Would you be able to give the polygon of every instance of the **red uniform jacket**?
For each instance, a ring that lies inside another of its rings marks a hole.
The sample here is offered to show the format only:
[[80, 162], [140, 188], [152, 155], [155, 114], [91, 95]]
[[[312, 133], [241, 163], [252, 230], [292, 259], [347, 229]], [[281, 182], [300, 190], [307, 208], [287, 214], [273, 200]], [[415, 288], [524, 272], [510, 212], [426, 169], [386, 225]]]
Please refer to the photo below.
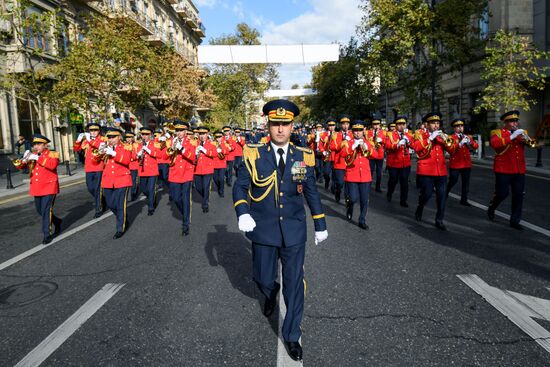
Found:
[[343, 146], [340, 152], [340, 155], [347, 163], [344, 179], [345, 182], [371, 182], [372, 180], [370, 168], [369, 156], [375, 152], [374, 148], [369, 139], [364, 139], [368, 148], [363, 151], [362, 147], [357, 147], [354, 151], [352, 149], [355, 139], [353, 138], [349, 141], [343, 141]]
[[[401, 136], [399, 132], [396, 131], [387, 133], [387, 138], [385, 142], [385, 147], [387, 154], [386, 161], [387, 167], [396, 168], [403, 168], [411, 166], [411, 159], [409, 149], [403, 145], [399, 147], [398, 146], [399, 141], [401, 140]], [[403, 134], [409, 139], [411, 145], [413, 141], [413, 138], [411, 134], [407, 132]]]
[[[335, 159], [333, 168], [338, 169], [345, 170], [347, 166], [343, 156], [340, 153], [343, 147], [342, 142], [349, 139], [348, 143], [353, 139], [351, 130], [348, 130], [346, 135], [342, 132], [338, 132], [332, 135], [330, 142], [330, 150], [335, 153]], [[347, 139], [344, 137], [348, 137]]]
[[77, 152], [84, 150], [85, 160], [84, 166], [85, 168], [85, 172], [98, 172], [103, 170], [103, 161], [98, 161], [94, 159], [91, 153], [92, 149], [99, 149], [102, 142], [105, 143], [106, 139], [99, 135], [94, 139], [88, 142], [85, 138], [80, 142], [75, 141], [73, 147], [74, 151]]
[[199, 175], [204, 175], [213, 174], [214, 170], [213, 161], [215, 155], [217, 155], [216, 149], [210, 140], [206, 140], [202, 146], [206, 149], [206, 153], [198, 152], [198, 155], [196, 159], [196, 163], [195, 170], [194, 174]]
[[236, 146], [237, 144], [233, 137], [229, 136], [227, 139], [224, 135], [221, 141], [225, 142], [226, 148], [228, 151], [226, 155], [226, 161], [234, 161], [235, 157]]
[[374, 143], [375, 145], [377, 137], [381, 139], [381, 142], [379, 144], [379, 148], [375, 150], [373, 154], [369, 157], [372, 159], [384, 159], [384, 148], [386, 139], [386, 135], [385, 131], [381, 129], [377, 129], [376, 136], [375, 138], [375, 134], [374, 130], [370, 129], [371, 130], [367, 130], [366, 135], [367, 138], [372, 141], [373, 145]]
[[[246, 143], [245, 141], [245, 137], [241, 135], [242, 136], [236, 137], [234, 138], [236, 143], [235, 146], [235, 150], [232, 154], [236, 157], [242, 157], [243, 155], [243, 148]], [[240, 140], [240, 141], [238, 140], [239, 138]]]
[[[331, 138], [332, 136], [336, 137], [337, 133], [336, 132], [332, 133], [332, 135], [330, 131], [326, 131], [321, 134], [321, 139], [320, 150], [321, 154], [322, 152], [323, 160], [326, 161], [334, 162], [336, 156], [336, 152], [330, 150], [330, 146]], [[329, 152], [329, 157], [325, 156], [325, 152]]]
[[[139, 177], [150, 177], [159, 175], [158, 164], [158, 158], [163, 154], [160, 148], [160, 144], [156, 143], [153, 141], [149, 141], [147, 144], [147, 148], [151, 149], [151, 154], [144, 152], [143, 157], [143, 163], [141, 167], [139, 167], [138, 172]], [[138, 152], [142, 149], [142, 144], [140, 144], [138, 148]]]
[[471, 150], [476, 150], [478, 147], [478, 143], [469, 135], [467, 135], [471, 142], [470, 146], [464, 144], [461, 148], [459, 145], [460, 142], [465, 135], [460, 136], [460, 135], [456, 133], [452, 135], [454, 142], [450, 150], [450, 155], [449, 166], [451, 169], [455, 169], [472, 168], [472, 163], [470, 153]]
[[116, 145], [114, 149], [116, 153], [115, 158], [108, 155], [105, 156], [105, 165], [102, 177], [102, 188], [106, 188], [110, 189], [128, 187], [132, 186], [132, 180], [129, 167], [132, 155], [132, 146], [130, 145], [120, 143]]
[[137, 157], [137, 153], [138, 153], [140, 148], [140, 144], [136, 142], [135, 142], [131, 145], [132, 149], [132, 152], [130, 165], [129, 166], [130, 170], [137, 170], [140, 168], [139, 165], [139, 161]]
[[412, 147], [416, 152], [418, 157], [417, 168], [417, 174], [429, 176], [447, 176], [447, 170], [444, 152], [450, 150], [446, 145], [444, 141], [439, 137], [430, 142], [429, 139], [430, 134], [428, 131], [422, 132], [418, 129], [415, 134]]
[[230, 143], [223, 138], [221, 139], [222, 143], [220, 144], [221, 154], [223, 158], [220, 158], [220, 154], [217, 151], [218, 143], [216, 142], [213, 143], [216, 148], [216, 154], [214, 155], [213, 162], [213, 168], [216, 169], [220, 169], [225, 168], [227, 167], [227, 163], [228, 155], [231, 154], [230, 151]]
[[525, 153], [524, 154], [525, 144], [522, 137], [518, 137], [513, 140], [510, 139], [511, 133], [508, 129], [499, 129], [491, 131], [490, 144], [495, 151], [495, 155], [493, 167], [494, 172], [498, 173], [515, 174], [525, 174], [526, 170]]
[[[57, 194], [59, 193], [59, 185], [57, 171], [57, 167], [59, 163], [59, 153], [55, 152], [50, 152], [49, 150], [45, 149], [34, 164], [34, 166], [30, 174], [30, 196], [41, 196]], [[23, 169], [29, 165], [27, 164], [23, 164], [16, 167], [19, 169]]]
[[[155, 140], [155, 145], [158, 149], [157, 163], [160, 164], [166, 164], [170, 163], [170, 159], [164, 159], [164, 153], [169, 145], [168, 144], [168, 140], [163, 144], [157, 137]], [[161, 147], [165, 146], [164, 147], [164, 148]]]
[[[195, 165], [194, 165], [196, 156], [195, 151], [196, 147], [193, 145], [189, 139], [185, 138], [183, 141], [183, 148], [184, 146], [183, 154], [180, 150], [174, 159], [174, 163], [169, 169], [168, 182], [179, 183], [189, 182], [193, 180], [194, 171]], [[164, 159], [169, 159], [169, 156], [165, 153]], [[173, 139], [171, 143], [173, 145]]]

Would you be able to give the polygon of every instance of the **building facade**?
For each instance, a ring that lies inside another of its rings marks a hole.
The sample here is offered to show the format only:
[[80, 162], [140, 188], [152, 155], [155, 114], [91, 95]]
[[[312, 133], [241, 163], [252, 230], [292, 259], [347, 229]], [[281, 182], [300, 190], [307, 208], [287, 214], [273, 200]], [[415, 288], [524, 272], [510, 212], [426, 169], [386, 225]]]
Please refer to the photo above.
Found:
[[[481, 69], [480, 62], [465, 66], [462, 72], [445, 72], [439, 69], [439, 78], [438, 87], [442, 93], [437, 102], [437, 107], [444, 117], [445, 128], [449, 129], [449, 121], [460, 116], [467, 119], [473, 132], [487, 132], [499, 123], [500, 112], [490, 111], [478, 115], [473, 112], [474, 108], [479, 104], [481, 92], [484, 87], [484, 81], [480, 79]], [[500, 29], [510, 30], [531, 38], [537, 47], [541, 50], [550, 51], [550, 0], [490, 0], [486, 13], [480, 21], [479, 26], [480, 32], [479, 37], [486, 38]], [[536, 102], [529, 111], [520, 111], [522, 127], [529, 130], [530, 135], [534, 135], [540, 122], [546, 119], [550, 119], [550, 87], [542, 91], [532, 91], [532, 97]], [[386, 95], [381, 93], [379, 100], [379, 109], [382, 115], [391, 120], [402, 95], [397, 88]], [[412, 121], [419, 122], [424, 111], [418, 111], [417, 115], [412, 117], [409, 111], [399, 111], [403, 113], [408, 113]], [[547, 60], [546, 65], [550, 65]]]
[[[198, 67], [197, 49], [205, 35], [205, 27], [200, 19], [198, 10], [191, 0], [101, 0], [97, 1], [79, 0], [60, 1], [56, 0], [31, 0], [32, 5], [26, 8], [27, 15], [36, 14], [57, 10], [57, 18], [63, 23], [63, 30], [57, 38], [47, 33], [18, 29], [16, 17], [10, 17], [10, 13], [17, 5], [16, 0], [1, 2], [0, 10], [4, 16], [0, 20], [0, 73], [23, 72], [30, 67], [40, 67], [40, 63], [54, 63], [67, 53], [72, 42], [77, 42], [82, 36], [81, 31], [84, 26], [83, 17], [91, 13], [113, 18], [124, 17], [133, 21], [141, 27], [143, 39], [154, 45], [168, 44], [194, 67]], [[89, 116], [74, 114], [63, 116], [54, 116], [46, 105], [37, 105], [36, 101], [27, 101], [17, 97], [15, 91], [3, 87], [0, 91], [0, 168], [3, 172], [10, 164], [8, 157], [14, 154], [16, 141], [19, 133], [29, 139], [33, 133], [41, 133], [51, 138], [51, 148], [59, 152], [62, 160], [74, 161], [75, 157], [72, 151], [73, 140], [89, 120]], [[114, 115], [121, 118], [123, 122], [138, 125], [156, 126], [160, 118], [152, 102], [138, 111], [112, 111]], [[25, 49], [40, 49], [40, 60], [34, 60]]]

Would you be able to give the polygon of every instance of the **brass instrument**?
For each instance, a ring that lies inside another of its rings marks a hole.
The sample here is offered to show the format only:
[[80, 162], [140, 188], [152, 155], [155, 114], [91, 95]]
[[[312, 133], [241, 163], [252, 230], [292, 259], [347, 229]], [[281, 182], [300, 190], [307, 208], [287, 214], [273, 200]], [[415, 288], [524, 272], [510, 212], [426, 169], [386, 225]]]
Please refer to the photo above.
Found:
[[170, 158], [169, 167], [170, 167], [174, 166], [178, 151], [175, 147], [179, 141], [179, 143], [180, 143], [184, 142], [176, 137], [172, 142], [172, 144], [171, 146], [167, 148], [166, 152], [167, 154]]
[[166, 124], [165, 127], [170, 131], [176, 130], [175, 129], [175, 127], [173, 122], [170, 122]]
[[31, 177], [32, 176], [32, 172], [35, 166], [36, 162], [36, 160], [29, 160], [29, 156], [37, 151], [33, 148], [32, 150], [28, 150], [24, 153], [23, 157], [19, 158], [12, 159], [11, 161], [14, 166], [19, 169], [20, 168], [24, 165], [26, 164], [28, 166], [29, 172], [29, 176]]
[[[225, 158], [225, 154], [222, 153], [224, 152], [218, 152], [217, 155], [218, 153], [218, 157], [221, 161], [222, 160]], [[221, 144], [220, 143], [216, 141], [215, 143], [216, 149], [220, 148], [221, 146]]]
[[441, 130], [439, 130], [439, 137], [446, 143], [444, 144], [448, 147], [451, 147], [454, 143], [454, 139], [450, 136], [447, 134], [446, 134]]
[[330, 161], [331, 155], [330, 145], [330, 141], [334, 138], [336, 133], [333, 132], [330, 136], [330, 138], [327, 134], [327, 142], [325, 142], [326, 146], [326, 150], [325, 151], [327, 154], [323, 157], [323, 161], [326, 162]]
[[380, 144], [377, 140], [378, 136], [378, 129], [374, 129], [373, 132], [373, 145], [375, 150], [378, 150], [380, 148]]
[[523, 140], [525, 144], [526, 145], [531, 148], [536, 148], [538, 144], [537, 140], [530, 137], [529, 137], [527, 129], [526, 131], [525, 129], [522, 135], [523, 135]]
[[400, 140], [405, 140], [404, 151], [404, 156], [410, 155], [409, 154], [410, 142], [408, 138], [406, 137], [405, 132], [399, 132]]

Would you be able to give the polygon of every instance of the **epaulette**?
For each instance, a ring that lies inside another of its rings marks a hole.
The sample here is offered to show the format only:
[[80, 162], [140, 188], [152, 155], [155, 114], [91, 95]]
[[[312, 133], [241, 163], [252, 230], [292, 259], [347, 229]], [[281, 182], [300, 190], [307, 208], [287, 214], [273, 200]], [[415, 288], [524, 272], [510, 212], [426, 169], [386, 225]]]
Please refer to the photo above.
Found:
[[259, 153], [258, 148], [262, 147], [266, 144], [246, 144], [243, 148], [243, 159], [245, 159], [249, 161], [254, 161], [260, 157]]
[[500, 138], [502, 137], [502, 134], [501, 129], [495, 129], [490, 132], [490, 136], [496, 135], [497, 136]]
[[54, 158], [59, 159], [60, 154], [58, 153], [60, 152], [51, 151], [47, 152], [50, 153], [47, 155], [51, 158]]
[[131, 144], [123, 144], [125, 150], [132, 151], [133, 151], [133, 145]]
[[421, 140], [422, 138], [422, 131], [420, 130], [416, 130], [414, 134], [414, 137], [413, 138], [417, 140]]
[[304, 161], [308, 167], [315, 167], [315, 155], [314, 155], [312, 150], [308, 148], [300, 147], [296, 146], [295, 148], [298, 150], [303, 152], [304, 153], [303, 155]]
[[155, 148], [160, 149], [161, 148], [161, 144], [157, 142], [155, 142], [154, 145]]
[[106, 142], [107, 142], [108, 139], [106, 138], [108, 137], [102, 136], [101, 137], [101, 141]]

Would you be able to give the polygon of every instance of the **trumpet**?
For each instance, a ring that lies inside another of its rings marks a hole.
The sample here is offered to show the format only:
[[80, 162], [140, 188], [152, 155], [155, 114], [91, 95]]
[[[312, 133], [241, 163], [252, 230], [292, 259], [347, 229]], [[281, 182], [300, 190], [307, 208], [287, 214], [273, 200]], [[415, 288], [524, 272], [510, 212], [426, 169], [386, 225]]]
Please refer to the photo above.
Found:
[[536, 148], [538, 144], [537, 140], [536, 139], [532, 139], [528, 134], [527, 130], [524, 130], [523, 135], [522, 133], [524, 144], [531, 148]]
[[439, 130], [439, 137], [446, 143], [444, 144], [448, 147], [450, 147], [453, 145], [454, 141], [454, 140], [452, 137], [445, 133], [441, 130]]
[[35, 166], [36, 162], [36, 160], [30, 160], [29, 158], [31, 154], [36, 153], [36, 151], [34, 148], [31, 150], [27, 150], [23, 155], [23, 157], [19, 158], [12, 159], [11, 161], [14, 166], [19, 169], [20, 168], [26, 164], [28, 166], [29, 172], [29, 176], [32, 176], [32, 172]]
[[172, 141], [172, 145], [171, 146], [167, 148], [166, 152], [167, 154], [170, 158], [169, 166], [171, 167], [174, 166], [176, 158], [178, 153], [178, 149], [176, 149], [176, 145], [181, 144], [182, 142], [182, 140], [177, 138]]
[[[217, 154], [219, 159], [222, 160], [225, 158], [225, 154], [222, 153], [224, 152], [218, 152]], [[218, 149], [222, 146], [221, 145], [220, 143], [216, 141], [216, 149]]]

